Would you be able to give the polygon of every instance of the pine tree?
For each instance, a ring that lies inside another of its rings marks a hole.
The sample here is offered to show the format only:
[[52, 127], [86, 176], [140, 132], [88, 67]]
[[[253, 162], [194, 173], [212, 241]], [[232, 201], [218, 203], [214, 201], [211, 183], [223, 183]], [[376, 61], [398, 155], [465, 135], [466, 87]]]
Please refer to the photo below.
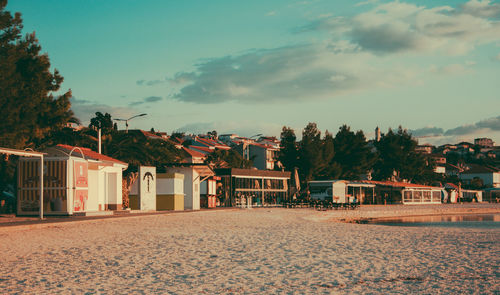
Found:
[[287, 171], [293, 171], [295, 167], [299, 167], [298, 158], [298, 152], [295, 132], [292, 128], [283, 126], [280, 138], [280, 153], [278, 158]]
[[321, 133], [318, 129], [316, 123], [309, 123], [304, 129], [302, 133], [302, 139], [299, 146], [299, 173], [301, 176], [301, 180], [306, 182], [314, 179], [314, 177], [319, 170], [320, 170], [323, 163], [323, 155], [322, 146]]
[[379, 155], [378, 161], [375, 166], [375, 177], [382, 180], [386, 179], [405, 180], [412, 182], [416, 182], [427, 183], [436, 178], [432, 161], [426, 159], [424, 155], [416, 151], [417, 143], [407, 131], [400, 126], [396, 134], [391, 128], [387, 134], [383, 134], [380, 141], [375, 144]]
[[53, 130], [62, 128], [69, 122], [76, 122], [70, 107], [71, 90], [58, 97], [54, 98], [53, 93], [59, 90], [63, 78], [57, 70], [50, 72], [50, 63], [48, 55], [41, 53], [41, 48], [34, 33], [28, 34], [23, 37], [21, 33], [23, 27], [21, 16], [18, 12], [12, 16], [10, 12], [4, 10], [8, 1], [0, 0], [0, 116], [2, 120], [0, 127], [0, 146], [14, 148], [37, 147], [41, 140]]
[[341, 171], [340, 178], [352, 180], [359, 179], [361, 175], [370, 170], [375, 161], [375, 155], [371, 152], [367, 142], [363, 133], [361, 130], [355, 133], [351, 131], [349, 126], [345, 125], [340, 127], [334, 139], [335, 155], [333, 161], [339, 165]]

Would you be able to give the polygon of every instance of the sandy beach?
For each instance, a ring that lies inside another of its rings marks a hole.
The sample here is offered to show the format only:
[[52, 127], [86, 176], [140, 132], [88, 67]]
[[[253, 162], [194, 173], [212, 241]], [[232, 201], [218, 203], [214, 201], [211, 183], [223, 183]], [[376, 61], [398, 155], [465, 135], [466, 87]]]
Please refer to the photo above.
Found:
[[38, 228], [25, 226], [0, 228], [0, 290], [4, 293], [89, 293], [146, 294], [150, 293], [193, 294], [253, 294], [257, 293], [274, 294], [343, 294], [350, 293], [449, 294], [453, 293], [488, 294], [500, 294], [500, 229], [420, 227], [400, 227], [339, 222], [352, 219], [433, 214], [500, 212], [499, 204], [403, 206], [366, 206], [354, 211], [316, 211], [312, 209], [289, 209], [273, 208], [225, 210], [155, 215], [54, 224]]

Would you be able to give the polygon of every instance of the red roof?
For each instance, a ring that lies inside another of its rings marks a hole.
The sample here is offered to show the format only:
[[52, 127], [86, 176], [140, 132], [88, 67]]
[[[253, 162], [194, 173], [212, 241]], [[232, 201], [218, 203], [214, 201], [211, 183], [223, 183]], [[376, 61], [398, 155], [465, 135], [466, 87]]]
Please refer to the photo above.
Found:
[[206, 155], [200, 152], [196, 151], [195, 151], [191, 149], [184, 147], [182, 147], [183, 150], [193, 157], [197, 157], [204, 158], [205, 156]]
[[[117, 164], [128, 165], [127, 163], [121, 161], [105, 155], [95, 152], [88, 148], [79, 147], [77, 148], [81, 149], [85, 157], [90, 159], [103, 161], [117, 163]], [[76, 147], [70, 145], [58, 144], [57, 147], [68, 151], [69, 152]], [[78, 149], [75, 149], [74, 155], [78, 157], [80, 154]]]
[[369, 183], [377, 185], [386, 186], [396, 187], [407, 188], [436, 188], [438, 187], [434, 187], [425, 185], [409, 183], [402, 182], [382, 181], [375, 181], [363, 180], [359, 182], [365, 183]]
[[150, 132], [142, 130], [139, 131], [144, 135], [144, 136], [156, 139], [163, 139], [163, 137], [162, 137]]
[[192, 145], [188, 147], [191, 149], [193, 149], [206, 153], [211, 153], [215, 151], [215, 149], [212, 149], [207, 147], [197, 146]]
[[212, 139], [206, 138], [197, 137], [196, 140], [197, 142], [210, 146], [222, 149], [229, 149], [231, 148], [222, 143]]

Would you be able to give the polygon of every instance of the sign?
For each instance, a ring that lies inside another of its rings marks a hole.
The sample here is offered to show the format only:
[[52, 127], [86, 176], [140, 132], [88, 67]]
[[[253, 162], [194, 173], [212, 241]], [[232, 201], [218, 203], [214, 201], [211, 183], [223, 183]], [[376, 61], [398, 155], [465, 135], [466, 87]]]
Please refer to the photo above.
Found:
[[156, 210], [156, 167], [140, 166], [139, 169], [139, 210]]
[[81, 161], [74, 161], [73, 168], [74, 173], [73, 177], [74, 181], [74, 185], [73, 212], [81, 212], [87, 210], [88, 190], [88, 163]]
[[74, 177], [75, 187], [86, 188], [88, 187], [88, 166], [87, 162], [84, 162], [74, 161]]
[[88, 198], [88, 190], [75, 190], [74, 199], [74, 212], [76, 212], [85, 211]]

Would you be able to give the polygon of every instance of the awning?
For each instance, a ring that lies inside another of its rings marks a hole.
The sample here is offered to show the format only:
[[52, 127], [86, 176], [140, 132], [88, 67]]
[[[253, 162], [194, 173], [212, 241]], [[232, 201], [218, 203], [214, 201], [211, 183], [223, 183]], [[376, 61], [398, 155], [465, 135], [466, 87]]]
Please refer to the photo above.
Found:
[[205, 177], [214, 176], [215, 174], [211, 168], [207, 165], [195, 165], [197, 166], [193, 166], [193, 168], [200, 176], [201, 177]]

